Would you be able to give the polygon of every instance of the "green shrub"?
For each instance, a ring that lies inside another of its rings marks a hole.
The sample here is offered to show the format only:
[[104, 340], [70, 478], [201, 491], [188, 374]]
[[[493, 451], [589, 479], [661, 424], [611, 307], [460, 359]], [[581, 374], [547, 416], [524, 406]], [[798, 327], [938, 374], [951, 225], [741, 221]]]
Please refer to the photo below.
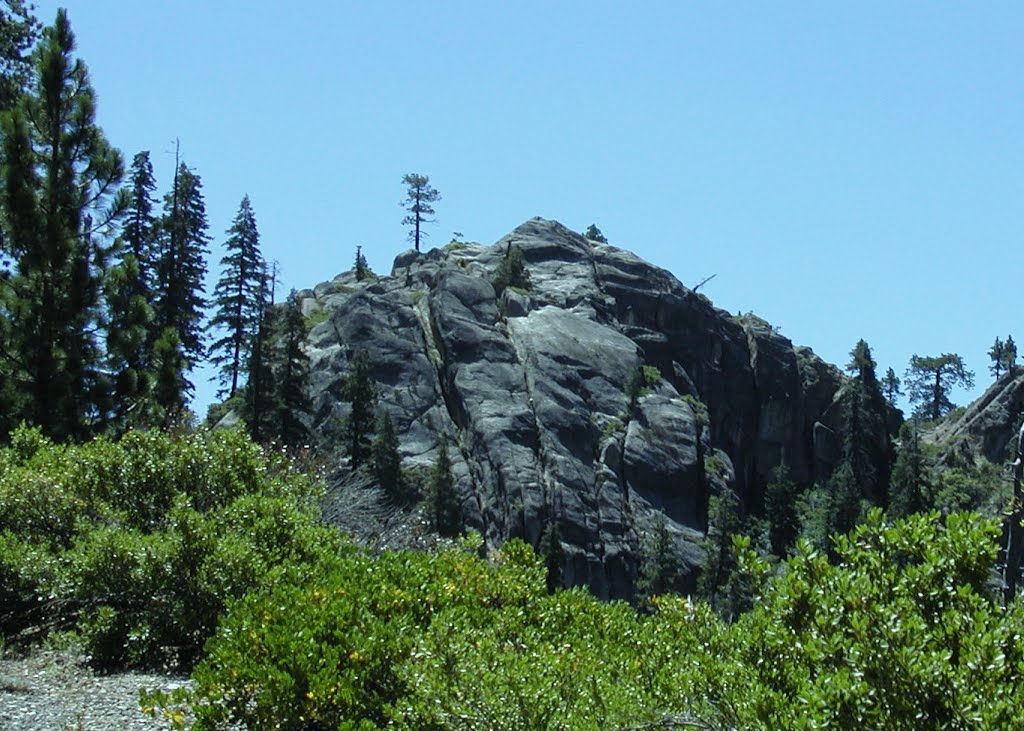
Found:
[[1006, 611], [996, 603], [986, 586], [997, 554], [998, 524], [971, 514], [953, 514], [943, 520], [936, 514], [914, 516], [890, 526], [883, 523], [880, 511], [874, 510], [863, 525], [836, 542], [837, 564], [804, 541], [782, 577], [776, 581], [758, 606], [736, 624], [734, 635], [741, 661], [756, 674], [746, 689], [746, 728], [808, 728], [1020, 728], [1023, 720], [1021, 683], [1024, 653], [1019, 631], [1022, 612], [1019, 604]]
[[[208, 655], [195, 669], [196, 691], [187, 699], [197, 712], [196, 730], [220, 728], [229, 722], [252, 728], [378, 728], [386, 726], [392, 705], [411, 691], [400, 665], [410, 659], [419, 638], [438, 613], [458, 606], [478, 611], [523, 605], [531, 599], [546, 594], [544, 567], [520, 541], [509, 541], [492, 565], [461, 549], [447, 549], [435, 553], [393, 552], [374, 557], [351, 546], [321, 557], [304, 575], [248, 594], [234, 604], [207, 647]], [[171, 712], [181, 697], [156, 696], [152, 700]]]
[[1, 615], [5, 637], [23, 627], [26, 611], [42, 626], [76, 627], [96, 665], [103, 667], [130, 665], [191, 665], [212, 632], [228, 601], [275, 580], [283, 565], [312, 562], [338, 545], [337, 532], [316, 523], [315, 502], [321, 488], [293, 470], [286, 457], [255, 445], [240, 431], [201, 432], [180, 437], [156, 432], [130, 432], [118, 441], [99, 439], [83, 445], [58, 446], [37, 438], [31, 430], [18, 429], [12, 436], [12, 447], [0, 451], [0, 595], [24, 611]]
[[506, 288], [512, 288], [524, 295], [531, 287], [529, 273], [526, 269], [521, 249], [517, 246], [511, 245], [495, 270], [493, 277], [493, 285], [498, 299]]

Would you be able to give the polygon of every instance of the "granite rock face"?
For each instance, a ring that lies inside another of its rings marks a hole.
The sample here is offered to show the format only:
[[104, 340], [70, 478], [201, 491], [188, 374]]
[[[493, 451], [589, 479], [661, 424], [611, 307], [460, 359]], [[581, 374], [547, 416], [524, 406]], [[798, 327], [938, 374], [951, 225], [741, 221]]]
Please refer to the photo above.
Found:
[[986, 460], [995, 464], [1001, 464], [1014, 458], [1016, 447], [1016, 439], [1024, 406], [1024, 370], [1018, 367], [1001, 376], [983, 395], [960, 413], [940, 423], [930, 438], [942, 447], [944, 461], [951, 464], [970, 464]]
[[[467, 525], [480, 531], [491, 546], [519, 536], [536, 545], [548, 521], [556, 521], [565, 554], [564, 579], [569, 584], [588, 584], [599, 597], [631, 597], [641, 561], [643, 536], [657, 512], [665, 513], [687, 566], [700, 567], [708, 497], [717, 490], [734, 489], [750, 510], [757, 503], [773, 468], [784, 463], [796, 481], [807, 484], [826, 477], [835, 465], [836, 401], [844, 377], [806, 348], [798, 348], [755, 316], [734, 317], [682, 285], [675, 277], [622, 249], [589, 240], [555, 222], [536, 218], [524, 223], [492, 246], [458, 243], [422, 254], [410, 251], [397, 256], [391, 276], [358, 283], [351, 272], [300, 293], [304, 313], [322, 320], [309, 334], [316, 426], [323, 428], [347, 413], [340, 389], [351, 355], [361, 349], [369, 353], [383, 408], [391, 413], [399, 434], [405, 467], [428, 468], [435, 458], [438, 434], [447, 432]], [[531, 282], [529, 290], [507, 289], [496, 298], [492, 274], [511, 245], [520, 248]], [[626, 396], [626, 380], [642, 365], [653, 378], [633, 405]]]

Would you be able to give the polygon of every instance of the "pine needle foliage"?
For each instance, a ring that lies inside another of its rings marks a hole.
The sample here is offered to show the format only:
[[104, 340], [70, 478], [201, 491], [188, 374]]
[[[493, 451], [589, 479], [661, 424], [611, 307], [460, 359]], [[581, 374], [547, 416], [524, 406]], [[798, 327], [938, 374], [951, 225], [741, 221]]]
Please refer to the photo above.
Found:
[[214, 289], [213, 301], [216, 311], [209, 324], [209, 330], [221, 333], [221, 337], [210, 346], [210, 361], [219, 368], [218, 379], [222, 386], [219, 396], [229, 398], [235, 396], [245, 375], [245, 366], [251, 351], [253, 338], [258, 327], [261, 307], [260, 292], [266, 265], [260, 250], [259, 233], [249, 197], [245, 195], [241, 202], [225, 243], [227, 253], [221, 260], [222, 274]]

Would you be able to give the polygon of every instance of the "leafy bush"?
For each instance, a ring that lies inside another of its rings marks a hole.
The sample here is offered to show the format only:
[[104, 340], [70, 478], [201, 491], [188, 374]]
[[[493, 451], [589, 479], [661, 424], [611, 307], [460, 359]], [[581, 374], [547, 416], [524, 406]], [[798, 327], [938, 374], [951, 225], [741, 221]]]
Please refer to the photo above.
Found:
[[[474, 612], [520, 606], [546, 593], [544, 568], [526, 545], [511, 540], [491, 565], [468, 551], [454, 548], [433, 553], [391, 552], [374, 557], [351, 546], [322, 558], [307, 576], [248, 594], [233, 605], [208, 647], [208, 655], [195, 669], [196, 689], [189, 699], [197, 714], [195, 729], [216, 729], [230, 722], [253, 728], [380, 728], [387, 724], [392, 705], [410, 692], [409, 678], [401, 672], [401, 665], [411, 658], [418, 639], [438, 613], [458, 607]], [[152, 701], [169, 708], [183, 699], [157, 695]]]
[[130, 432], [118, 441], [99, 439], [84, 445], [54, 445], [24, 427], [12, 434], [12, 446], [0, 452], [0, 597], [5, 598], [0, 623], [6, 637], [24, 628], [28, 611], [32, 621], [48, 627], [76, 627], [96, 665], [103, 667], [130, 665], [191, 665], [214, 630], [227, 601], [274, 581], [279, 565], [314, 561], [340, 543], [335, 531], [316, 524], [319, 487], [293, 470], [285, 456], [263, 450], [238, 431], [204, 432], [178, 437], [156, 432]]
[[[706, 605], [675, 597], [654, 597], [652, 615], [640, 615], [625, 604], [601, 602], [579, 588], [547, 594], [542, 563], [523, 542], [511, 541], [488, 561], [454, 547], [433, 553], [395, 552], [374, 557], [350, 545], [321, 558], [304, 582], [298, 574], [235, 600], [194, 674], [195, 690], [151, 698], [171, 717], [181, 717], [179, 702], [193, 706], [197, 731], [239, 724], [248, 728], [555, 729], [644, 728], [763, 729], [868, 728], [872, 729], [1019, 728], [1024, 720], [1024, 655], [1019, 632], [1024, 613], [1021, 603], [1003, 610], [985, 589], [996, 554], [997, 525], [968, 514], [916, 516], [888, 526], [876, 510], [852, 534], [836, 541], [837, 564], [805, 542], [763, 593], [760, 603], [731, 626], [723, 624]], [[771, 569], [762, 561], [749, 572], [766, 577]]]
[[836, 542], [837, 564], [805, 542], [758, 606], [736, 624], [734, 635], [741, 662], [754, 673], [746, 695], [744, 728], [1020, 728], [1024, 695], [1020, 681], [1024, 654], [1019, 631], [1022, 612], [1019, 604], [1006, 611], [995, 602], [986, 586], [997, 554], [998, 524], [971, 514], [914, 516], [891, 526], [884, 525], [880, 511], [874, 510], [863, 525]]

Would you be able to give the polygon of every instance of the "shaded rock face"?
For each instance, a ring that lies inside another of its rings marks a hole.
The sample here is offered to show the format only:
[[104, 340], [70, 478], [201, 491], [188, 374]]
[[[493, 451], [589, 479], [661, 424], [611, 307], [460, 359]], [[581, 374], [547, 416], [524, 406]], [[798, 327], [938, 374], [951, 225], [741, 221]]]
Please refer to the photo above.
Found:
[[1016, 438], [1024, 408], [1024, 370], [1017, 368], [1004, 374], [978, 399], [971, 404], [958, 416], [948, 419], [937, 426], [930, 438], [943, 447], [943, 461], [952, 464], [969, 464], [979, 462], [983, 459], [998, 465], [1014, 457]]
[[[736, 489], [748, 510], [756, 510], [772, 468], [784, 463], [796, 481], [807, 484], [828, 476], [835, 464], [834, 446], [823, 441], [836, 431], [834, 404], [843, 376], [804, 347], [799, 349], [757, 318], [733, 318], [669, 274], [616, 247], [585, 239], [556, 222], [536, 218], [525, 223], [492, 246], [459, 244], [421, 254], [401, 253], [390, 276], [358, 284], [350, 273], [301, 293], [303, 312], [327, 315], [309, 335], [316, 426], [325, 428], [348, 413], [340, 391], [350, 358], [361, 348], [369, 353], [383, 408], [390, 412], [399, 432], [405, 467], [426, 469], [434, 462], [438, 434], [446, 431], [468, 527], [479, 530], [491, 546], [519, 536], [536, 546], [548, 521], [556, 521], [566, 556], [563, 577], [568, 584], [588, 584], [598, 596], [629, 598], [639, 572], [644, 534], [657, 511], [666, 514], [685, 563], [696, 571], [704, 557], [698, 545], [705, 531], [708, 498], [715, 490]], [[491, 282], [494, 270], [512, 245], [521, 249], [531, 283], [529, 291], [509, 288], [497, 299]], [[661, 374], [632, 405], [625, 392], [626, 379], [641, 366], [652, 366]]]

